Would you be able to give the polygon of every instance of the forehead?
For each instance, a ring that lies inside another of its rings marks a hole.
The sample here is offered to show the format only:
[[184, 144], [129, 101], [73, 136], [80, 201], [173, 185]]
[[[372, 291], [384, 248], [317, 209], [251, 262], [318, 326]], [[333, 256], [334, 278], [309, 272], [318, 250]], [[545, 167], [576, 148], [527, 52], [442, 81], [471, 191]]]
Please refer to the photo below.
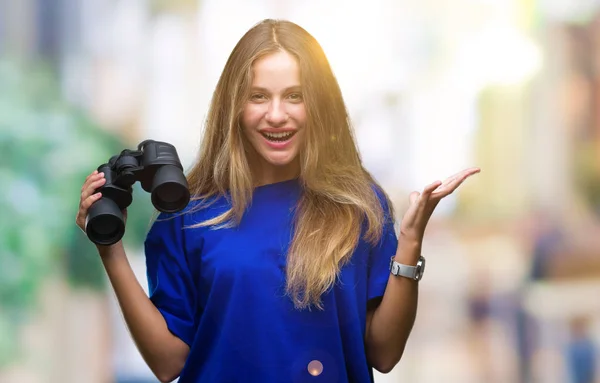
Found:
[[253, 77], [252, 86], [276, 90], [277, 89], [300, 85], [300, 73], [297, 61], [292, 55], [284, 51], [279, 51], [260, 58], [253, 64]]

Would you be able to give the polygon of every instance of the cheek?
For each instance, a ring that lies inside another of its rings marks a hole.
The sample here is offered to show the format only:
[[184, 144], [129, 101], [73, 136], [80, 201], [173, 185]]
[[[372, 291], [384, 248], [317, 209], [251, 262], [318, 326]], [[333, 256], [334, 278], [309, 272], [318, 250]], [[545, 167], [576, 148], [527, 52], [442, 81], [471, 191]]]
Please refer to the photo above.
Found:
[[246, 107], [243, 112], [241, 117], [241, 121], [244, 131], [251, 129], [255, 129], [259, 124], [264, 114], [259, 108], [253, 107]]
[[300, 126], [304, 126], [306, 122], [307, 117], [306, 110], [304, 105], [299, 105], [297, 108], [292, 111], [291, 112], [294, 118]]
[[298, 149], [301, 150], [305, 147], [307, 140], [307, 136], [306, 131], [307, 130], [303, 129], [298, 133], [299, 136], [297, 142]]

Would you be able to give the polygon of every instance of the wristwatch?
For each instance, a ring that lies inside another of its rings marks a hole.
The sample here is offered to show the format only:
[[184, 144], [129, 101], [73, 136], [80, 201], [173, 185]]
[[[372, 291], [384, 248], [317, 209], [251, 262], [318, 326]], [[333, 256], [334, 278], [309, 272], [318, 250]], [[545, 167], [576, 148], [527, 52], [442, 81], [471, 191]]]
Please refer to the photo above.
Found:
[[401, 264], [394, 260], [394, 256], [392, 256], [390, 262], [390, 271], [392, 275], [405, 277], [416, 281], [420, 281], [423, 276], [426, 262], [424, 257], [420, 256], [416, 266], [412, 266]]

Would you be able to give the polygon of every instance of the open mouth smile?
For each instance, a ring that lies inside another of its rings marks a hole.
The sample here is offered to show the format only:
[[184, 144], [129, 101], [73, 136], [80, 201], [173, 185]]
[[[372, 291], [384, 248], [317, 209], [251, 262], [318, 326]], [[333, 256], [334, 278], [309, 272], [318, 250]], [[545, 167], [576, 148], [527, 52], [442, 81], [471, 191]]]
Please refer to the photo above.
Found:
[[275, 142], [283, 142], [287, 141], [293, 137], [296, 133], [295, 131], [289, 131], [285, 132], [280, 132], [276, 133], [266, 132], [261, 132], [261, 135], [267, 139], [268, 141]]

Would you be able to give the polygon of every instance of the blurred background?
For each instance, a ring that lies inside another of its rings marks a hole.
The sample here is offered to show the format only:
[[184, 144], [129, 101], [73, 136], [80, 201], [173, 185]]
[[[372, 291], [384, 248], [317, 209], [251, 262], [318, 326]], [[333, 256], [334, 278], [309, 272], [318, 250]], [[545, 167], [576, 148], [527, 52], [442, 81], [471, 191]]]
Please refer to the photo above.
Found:
[[[427, 276], [422, 280], [418, 319], [401, 363], [388, 375], [376, 374], [376, 382], [600, 383], [600, 51], [600, 0], [303, 0], [0, 0], [0, 383], [147, 383], [156, 381], [139, 356], [129, 336], [92, 244], [74, 224], [81, 185], [88, 173], [117, 153], [148, 138], [174, 143], [187, 170], [196, 157], [209, 100], [229, 52], [243, 33], [262, 18], [285, 18], [301, 24], [322, 43], [344, 92], [365, 164], [390, 194], [401, 218], [409, 192], [471, 165], [483, 170], [440, 204], [427, 231], [424, 253], [428, 260]], [[144, 288], [146, 284], [142, 243], [153, 210], [148, 196], [136, 185], [125, 241], [130, 259]]]

